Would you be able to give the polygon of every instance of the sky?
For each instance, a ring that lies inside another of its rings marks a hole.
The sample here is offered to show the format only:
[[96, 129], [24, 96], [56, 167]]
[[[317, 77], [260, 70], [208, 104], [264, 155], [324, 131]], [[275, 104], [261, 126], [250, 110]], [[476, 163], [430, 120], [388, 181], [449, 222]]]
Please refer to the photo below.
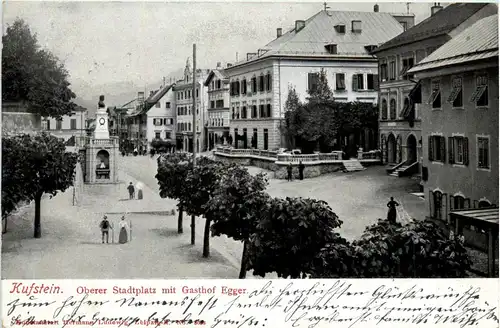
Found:
[[[276, 28], [281, 27], [285, 31], [293, 27], [295, 20], [305, 20], [323, 9], [323, 2], [190, 2], [22, 2], [3, 2], [3, 30], [17, 18], [23, 18], [37, 35], [39, 44], [53, 53], [62, 61], [69, 72], [74, 91], [78, 94], [90, 92], [91, 86], [111, 84], [130, 86], [143, 86], [160, 81], [171, 72], [182, 70], [188, 57], [192, 57], [192, 44], [197, 43], [197, 68], [214, 68], [218, 62], [234, 62], [238, 53], [239, 59], [265, 45], [276, 37]], [[329, 10], [372, 11], [375, 3], [337, 2], [328, 2]], [[429, 16], [431, 3], [410, 3], [410, 12], [415, 13], [417, 23]], [[378, 2], [381, 12], [407, 13], [407, 3]]]

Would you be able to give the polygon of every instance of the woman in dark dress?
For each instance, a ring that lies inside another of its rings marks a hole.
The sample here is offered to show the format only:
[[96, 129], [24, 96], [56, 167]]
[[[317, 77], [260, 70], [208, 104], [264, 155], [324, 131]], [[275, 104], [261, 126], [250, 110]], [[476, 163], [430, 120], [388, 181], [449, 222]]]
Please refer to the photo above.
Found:
[[122, 216], [119, 226], [120, 226], [119, 239], [119, 243], [122, 244], [127, 243], [128, 241], [128, 231], [127, 233], [128, 226], [125, 220], [125, 218], [126, 217]]
[[399, 206], [399, 203], [396, 202], [392, 196], [387, 204], [388, 209], [389, 207], [387, 218], [389, 222], [396, 223], [397, 212], [396, 207], [397, 206]]

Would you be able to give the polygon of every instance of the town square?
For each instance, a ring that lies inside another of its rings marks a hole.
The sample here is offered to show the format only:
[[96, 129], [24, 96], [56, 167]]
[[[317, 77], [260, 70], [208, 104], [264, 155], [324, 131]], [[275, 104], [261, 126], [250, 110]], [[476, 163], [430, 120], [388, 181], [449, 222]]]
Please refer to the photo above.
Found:
[[[105, 3], [102, 10], [90, 3], [52, 4], [37, 8], [51, 13], [49, 25], [23, 4], [6, 5], [2, 59], [2, 279], [140, 279], [212, 278], [231, 279], [294, 278], [453, 278], [498, 277], [498, 5], [493, 3], [332, 3], [286, 4], [288, 5], [239, 3], [190, 5], [182, 3]], [[155, 29], [143, 26], [140, 17], [133, 17], [123, 32], [102, 25], [137, 12], [150, 17], [171, 11], [174, 23], [191, 7], [195, 20], [181, 23], [178, 37], [164, 21]], [[215, 29], [218, 14], [234, 21], [225, 33]], [[60, 20], [75, 19], [75, 27], [59, 34]], [[83, 13], [96, 14], [87, 25]], [[69, 42], [61, 48], [54, 45], [62, 38]], [[256, 20], [239, 13], [246, 11], [254, 12]], [[265, 23], [274, 13], [279, 19]]]

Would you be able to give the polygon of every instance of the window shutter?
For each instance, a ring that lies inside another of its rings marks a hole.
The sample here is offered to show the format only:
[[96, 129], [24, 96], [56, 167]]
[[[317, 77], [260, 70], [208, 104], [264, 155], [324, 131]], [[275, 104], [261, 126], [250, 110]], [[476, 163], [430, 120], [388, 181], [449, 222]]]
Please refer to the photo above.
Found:
[[373, 75], [373, 82], [374, 90], [379, 90], [379, 75]]
[[357, 91], [358, 89], [358, 76], [359, 75], [355, 74], [353, 75], [352, 88], [353, 91]]
[[468, 165], [469, 163], [469, 154], [468, 143], [468, 139], [466, 136], [463, 140], [463, 159], [464, 165]]
[[432, 136], [429, 136], [428, 139], [428, 155], [429, 161], [433, 161], [433, 143]]
[[450, 164], [454, 164], [454, 145], [453, 143], [454, 139], [453, 137], [449, 137], [448, 140], [448, 144], [449, 158], [449, 162]]
[[444, 210], [444, 213], [441, 214], [444, 214], [444, 221], [450, 223], [450, 221], [448, 213], [449, 213], [447, 204], [446, 200], [447, 198], [447, 194], [445, 193], [442, 194], [441, 202], [442, 206], [442, 210]]
[[430, 189], [429, 192], [429, 215], [430, 217], [434, 217], [434, 210], [433, 212], [434, 206], [434, 201], [435, 201], [433, 193]]
[[454, 208], [454, 199], [455, 197], [451, 195], [450, 194], [449, 201], [449, 206], [451, 212]]
[[444, 162], [446, 162], [446, 147], [445, 142], [446, 144], [446, 139], [445, 137], [441, 137], [441, 141], [440, 145], [441, 149], [440, 148], [442, 160]]

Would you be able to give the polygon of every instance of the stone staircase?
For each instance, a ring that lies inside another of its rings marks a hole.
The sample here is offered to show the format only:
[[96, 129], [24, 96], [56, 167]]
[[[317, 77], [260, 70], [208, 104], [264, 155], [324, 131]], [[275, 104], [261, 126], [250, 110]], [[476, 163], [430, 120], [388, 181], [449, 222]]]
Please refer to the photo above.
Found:
[[367, 169], [356, 159], [352, 159], [348, 160], [344, 160], [342, 161], [343, 167], [343, 171], [346, 172], [350, 172], [361, 171]]
[[390, 176], [399, 177], [400, 177], [400, 172], [404, 172], [409, 166], [410, 165], [403, 165], [397, 169], [391, 173], [390, 172]]

